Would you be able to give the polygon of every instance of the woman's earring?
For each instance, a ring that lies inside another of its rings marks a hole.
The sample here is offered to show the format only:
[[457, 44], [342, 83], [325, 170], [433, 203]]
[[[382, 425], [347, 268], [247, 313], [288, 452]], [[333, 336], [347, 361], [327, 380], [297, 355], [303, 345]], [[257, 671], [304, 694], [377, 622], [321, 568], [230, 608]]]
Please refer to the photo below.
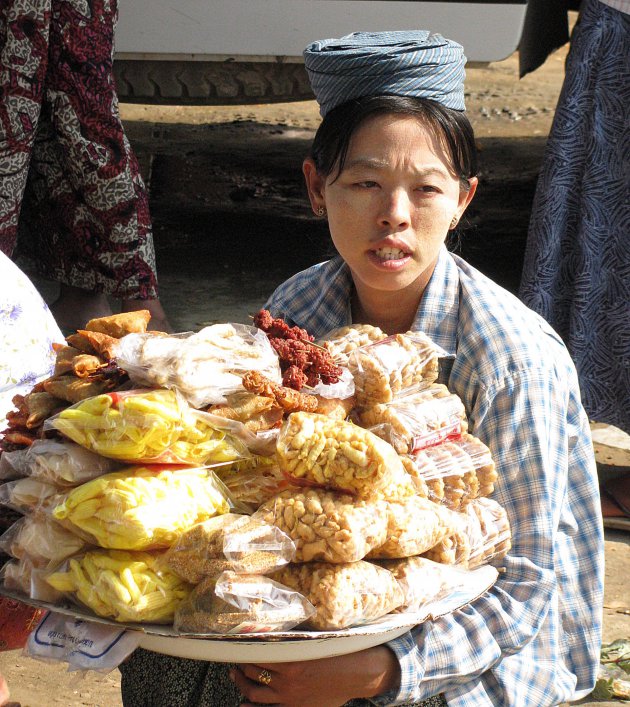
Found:
[[326, 211], [325, 207], [321, 206], [319, 206], [317, 210], [317, 214], [319, 217], [323, 217], [326, 213]]
[[454, 216], [450, 224], [450, 229], [454, 229], [457, 225], [458, 224], [458, 220], [457, 216]]

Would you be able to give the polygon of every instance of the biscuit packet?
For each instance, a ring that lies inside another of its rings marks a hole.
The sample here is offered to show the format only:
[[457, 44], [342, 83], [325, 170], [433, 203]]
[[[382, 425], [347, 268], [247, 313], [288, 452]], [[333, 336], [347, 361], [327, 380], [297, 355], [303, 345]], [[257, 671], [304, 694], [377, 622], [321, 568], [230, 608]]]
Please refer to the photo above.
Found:
[[354, 414], [358, 423], [391, 444], [399, 454], [407, 454], [441, 442], [449, 438], [459, 436], [467, 430], [467, 420], [464, 406], [460, 398], [448, 390], [445, 385], [425, 382], [404, 390], [388, 403], [375, 404], [370, 407], [358, 409]]
[[6, 506], [21, 513], [27, 514], [40, 507], [44, 507], [53, 501], [65, 489], [37, 478], [23, 477], [0, 485], [0, 505]]
[[249, 370], [256, 370], [277, 383], [281, 383], [280, 362], [265, 333], [254, 327], [241, 324], [222, 323], [206, 327], [194, 334], [156, 335], [150, 333], [130, 334], [121, 339], [115, 352], [118, 365], [125, 370], [136, 386], [160, 387], [178, 390], [194, 408], [226, 402], [226, 395], [243, 390], [241, 382], [242, 375]]
[[439, 376], [439, 357], [447, 354], [422, 332], [415, 332], [408, 334], [398, 334], [357, 349], [351, 352], [348, 358], [348, 367], [354, 379], [356, 400], [358, 408], [368, 408], [374, 405], [391, 402], [398, 394], [423, 382], [433, 383]]
[[314, 615], [315, 609], [309, 601], [297, 591], [292, 590], [265, 576], [247, 575], [226, 571], [217, 578], [207, 578], [200, 583], [180, 606], [175, 614], [174, 627], [181, 634], [236, 634], [265, 633], [291, 630]]
[[215, 578], [224, 571], [231, 571], [240, 574], [269, 574], [290, 562], [295, 554], [295, 545], [291, 538], [279, 528], [258, 518], [233, 513], [229, 513], [208, 520], [193, 526], [181, 534], [165, 555], [165, 561], [168, 567], [184, 580], [193, 584], [197, 584], [208, 577]]
[[213, 464], [232, 461], [250, 456], [246, 446], [234, 436], [222, 429], [218, 429], [199, 412], [190, 407], [181, 395], [172, 390], [156, 389], [106, 393], [81, 401], [47, 420], [44, 426], [44, 430], [55, 430], [94, 453], [113, 459], [130, 463], [184, 464], [194, 465]]

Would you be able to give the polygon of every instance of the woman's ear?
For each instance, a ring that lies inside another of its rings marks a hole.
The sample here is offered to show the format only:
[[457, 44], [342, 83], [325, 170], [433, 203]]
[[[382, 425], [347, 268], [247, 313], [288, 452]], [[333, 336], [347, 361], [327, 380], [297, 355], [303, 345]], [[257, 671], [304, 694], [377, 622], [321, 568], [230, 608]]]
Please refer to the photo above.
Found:
[[469, 186], [468, 190], [460, 189], [458, 208], [458, 221], [474, 197], [478, 184], [478, 177], [472, 177], [468, 180]]
[[313, 212], [317, 215], [321, 215], [322, 211], [326, 209], [325, 196], [325, 178], [318, 173], [315, 163], [311, 158], [306, 158], [303, 163], [302, 169], [305, 180], [310, 202]]

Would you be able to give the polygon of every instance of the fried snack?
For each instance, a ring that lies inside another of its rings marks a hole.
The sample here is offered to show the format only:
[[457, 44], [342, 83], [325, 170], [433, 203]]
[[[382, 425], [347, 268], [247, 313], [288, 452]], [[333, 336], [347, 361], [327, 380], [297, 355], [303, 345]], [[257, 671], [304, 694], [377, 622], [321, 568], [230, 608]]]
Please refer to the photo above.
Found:
[[301, 595], [266, 577], [242, 575], [226, 571], [217, 580], [209, 578], [202, 581], [179, 607], [175, 615], [174, 626], [177, 631], [182, 633], [205, 634], [213, 633], [232, 634], [259, 632], [286, 631], [302, 623], [316, 612], [314, 607]]
[[53, 517], [99, 546], [107, 549], [142, 550], [169, 547], [182, 531], [215, 515], [227, 513], [230, 508], [224, 489], [211, 470], [202, 468], [132, 467], [101, 476], [72, 490], [52, 511]]
[[478, 496], [483, 497], [491, 495], [494, 490], [494, 485], [498, 477], [495, 464], [489, 449], [481, 440], [471, 434], [466, 433], [459, 439], [452, 440], [452, 443], [460, 447], [464, 452], [470, 456], [475, 469], [479, 484]]
[[345, 564], [333, 564], [318, 562], [299, 564], [291, 564], [275, 573], [272, 578], [305, 596], [316, 609], [316, 614], [307, 621], [305, 626], [317, 630], [337, 630], [371, 622], [391, 612], [403, 603], [404, 595], [397, 581], [390, 572], [370, 562], [359, 561]]
[[325, 398], [317, 394], [316, 396], [318, 403], [315, 412], [326, 416], [330, 419], [339, 420], [346, 420], [356, 401], [354, 396], [343, 399], [337, 398]]
[[75, 357], [84, 353], [80, 350], [72, 346], [60, 346], [55, 348], [56, 357], [55, 359], [54, 376], [59, 376], [73, 371], [72, 362]]
[[95, 355], [97, 352], [89, 339], [81, 333], [77, 332], [66, 337], [66, 341], [69, 346], [77, 350], [78, 352]]
[[78, 330], [78, 334], [88, 341], [95, 354], [108, 361], [115, 358], [118, 350], [119, 343], [118, 339], [104, 333], [86, 330]]
[[357, 404], [358, 408], [368, 408], [378, 404], [390, 402], [397, 394], [422, 382], [432, 383], [438, 378], [438, 355], [436, 346], [425, 334], [418, 332], [411, 336], [398, 334], [371, 345], [357, 349], [349, 355], [348, 366], [354, 378]]
[[73, 358], [71, 364], [73, 373], [80, 378], [85, 378], [97, 370], [104, 362], [97, 356], [86, 354], [79, 354]]
[[120, 622], [134, 622], [167, 624], [172, 622], [178, 605], [190, 594], [191, 587], [165, 567], [160, 554], [154, 553], [95, 550], [69, 560], [57, 571], [47, 575], [44, 580], [56, 590], [65, 594], [92, 610], [96, 615]]
[[242, 378], [243, 387], [248, 391], [273, 399], [276, 403], [286, 413], [298, 411], [314, 412], [318, 406], [318, 401], [316, 397], [311, 395], [301, 393], [291, 388], [276, 384], [258, 371], [248, 371]]
[[264, 504], [253, 516], [267, 523], [276, 525], [295, 542], [295, 562], [309, 562], [315, 560], [337, 563], [353, 562], [362, 559], [373, 549], [384, 544], [387, 536], [387, 512], [384, 502], [367, 502], [349, 495], [312, 488], [301, 491], [291, 490], [284, 491]]
[[243, 506], [250, 512], [254, 511], [265, 502], [288, 487], [289, 483], [286, 477], [280, 470], [274, 457], [255, 456], [244, 460], [227, 465], [216, 466], [215, 472], [228, 489], [230, 496], [236, 505]]
[[387, 486], [395, 479], [405, 475], [401, 460], [391, 446], [370, 432], [350, 422], [331, 420], [324, 416], [312, 413], [297, 412], [290, 415], [283, 425], [277, 444], [278, 463], [282, 471], [300, 481], [363, 495], [367, 495]]
[[151, 317], [149, 310], [135, 310], [137, 311], [126, 312], [93, 319], [89, 321], [85, 326], [85, 330], [92, 332], [98, 332], [114, 338], [121, 338], [130, 333], [145, 333]]
[[26, 410], [27, 416], [25, 425], [27, 429], [36, 429], [51, 415], [66, 406], [66, 402], [48, 392], [29, 392], [24, 398], [24, 406]]
[[45, 391], [56, 398], [75, 404], [92, 397], [97, 396], [112, 388], [110, 381], [102, 380], [81, 379], [73, 375], [65, 375], [51, 378], [43, 382]]
[[168, 551], [165, 557], [167, 565], [183, 579], [193, 584], [197, 584], [207, 577], [217, 577], [221, 572], [229, 570], [241, 574], [267, 574], [287, 564], [295, 555], [295, 546], [289, 537], [278, 528], [256, 518], [231, 513], [213, 518], [193, 526], [183, 533]]
[[327, 348], [337, 363], [346, 367], [349, 355], [356, 349], [387, 338], [387, 334], [377, 327], [367, 324], [354, 324], [334, 329], [328, 333], [320, 340], [317, 343]]
[[511, 547], [511, 530], [505, 509], [497, 502], [492, 499], [484, 498], [478, 498], [469, 505], [467, 514], [469, 518], [468, 533], [471, 543], [471, 553], [468, 565], [470, 569], [485, 564], [491, 560], [495, 564], [505, 557]]
[[437, 443], [453, 435], [458, 435], [467, 429], [466, 413], [463, 403], [457, 395], [450, 393], [446, 386], [434, 383], [430, 384], [424, 383], [395, 398], [389, 403], [378, 404], [356, 411], [358, 423], [392, 444], [399, 454], [405, 454]]
[[225, 432], [216, 429], [200, 414], [188, 406], [184, 399], [173, 391], [165, 390], [131, 391], [101, 395], [83, 401], [65, 410], [47, 421], [47, 425], [59, 431], [75, 442], [92, 451], [107, 457], [129, 462], [191, 464], [207, 464], [233, 461], [248, 455], [244, 445]]
[[459, 527], [455, 528], [452, 533], [422, 555], [425, 558], [441, 564], [452, 565], [457, 565], [466, 568], [468, 568], [471, 551], [471, 543], [470, 538], [462, 522]]
[[280, 425], [285, 411], [277, 404], [274, 398], [247, 392], [236, 392], [226, 396], [227, 404], [210, 406], [206, 411], [227, 419], [240, 421], [248, 430], [254, 433], [264, 430], [268, 430]]
[[12, 557], [23, 560], [28, 559], [34, 567], [55, 566], [66, 558], [80, 551], [86, 545], [85, 541], [69, 530], [64, 528], [48, 515], [40, 512], [31, 514], [22, 518], [12, 525], [0, 538], [0, 547]]
[[4, 505], [14, 509], [22, 513], [28, 513], [40, 507], [45, 506], [49, 503], [51, 499], [63, 491], [57, 486], [40, 479], [31, 477], [20, 478], [0, 485], [0, 505]]
[[426, 552], [433, 547], [440, 541], [451, 534], [456, 526], [456, 521], [452, 513], [437, 504], [417, 496], [413, 496], [403, 502], [386, 502], [387, 522], [386, 541], [369, 552], [367, 558], [397, 558], [408, 557]]

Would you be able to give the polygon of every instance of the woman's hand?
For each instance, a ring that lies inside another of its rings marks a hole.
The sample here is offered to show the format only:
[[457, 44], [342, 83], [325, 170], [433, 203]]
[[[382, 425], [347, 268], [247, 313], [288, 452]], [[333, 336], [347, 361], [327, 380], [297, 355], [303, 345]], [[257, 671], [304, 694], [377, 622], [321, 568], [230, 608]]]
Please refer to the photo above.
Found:
[[231, 673], [231, 677], [245, 699], [244, 706], [254, 703], [281, 705], [285, 707], [337, 707], [354, 698], [368, 698], [396, 689], [400, 682], [400, 668], [394, 654], [387, 646], [377, 646], [357, 653], [310, 661], [268, 664], [240, 664]]

